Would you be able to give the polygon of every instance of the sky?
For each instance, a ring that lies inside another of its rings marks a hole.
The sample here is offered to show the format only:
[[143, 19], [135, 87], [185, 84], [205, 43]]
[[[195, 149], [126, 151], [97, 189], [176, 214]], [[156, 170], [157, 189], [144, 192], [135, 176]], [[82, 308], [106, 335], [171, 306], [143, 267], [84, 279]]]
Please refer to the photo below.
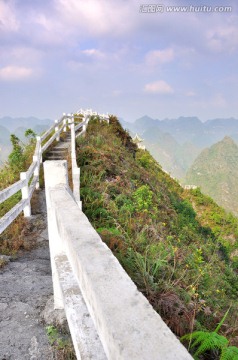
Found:
[[152, 3], [143, 0], [0, 0], [0, 117], [6, 116], [19, 117], [35, 116], [39, 118], [57, 119], [64, 113], [74, 112], [81, 108], [89, 108], [102, 113], [114, 114], [127, 121], [132, 121], [146, 114], [156, 119], [175, 118], [182, 116], [198, 116], [203, 122], [208, 119], [238, 117], [238, 6], [235, 1], [223, 0], [161, 0]]

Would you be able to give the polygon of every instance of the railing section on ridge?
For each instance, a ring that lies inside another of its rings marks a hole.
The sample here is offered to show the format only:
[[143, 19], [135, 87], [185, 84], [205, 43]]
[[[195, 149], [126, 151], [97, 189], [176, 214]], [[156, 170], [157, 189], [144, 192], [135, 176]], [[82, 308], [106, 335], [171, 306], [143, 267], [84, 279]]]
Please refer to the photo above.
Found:
[[[60, 133], [70, 126], [71, 134], [71, 152], [73, 183], [73, 194], [69, 187], [68, 180], [67, 160], [48, 160], [44, 162], [44, 171], [48, 227], [55, 309], [64, 309], [66, 315], [74, 346], [77, 359], [90, 360], [192, 360], [191, 356], [136, 287], [107, 246], [103, 242], [82, 211], [81, 206], [79, 188], [79, 170], [76, 163], [75, 138], [85, 133], [90, 116], [99, 114], [81, 110], [75, 115], [65, 115], [50, 128], [42, 137], [38, 138], [32, 164], [26, 173], [22, 174], [20, 181], [0, 192], [0, 201], [4, 201], [16, 192], [22, 189], [22, 200], [0, 220], [1, 227], [6, 228], [13, 218], [23, 210], [26, 217], [30, 215], [30, 198], [35, 188], [39, 187], [39, 167], [42, 160], [42, 153], [51, 145], [54, 140], [59, 140]], [[83, 119], [77, 126], [74, 121], [77, 117]], [[109, 121], [105, 115], [99, 118]]]
[[[41, 136], [36, 136], [36, 145], [32, 163], [27, 171], [20, 173], [20, 180], [1, 191], [0, 192], [0, 204], [8, 199], [17, 192], [21, 190], [22, 195], [22, 199], [9, 211], [0, 219], [0, 234], [14, 221], [19, 214], [23, 211], [25, 217], [31, 216], [31, 208], [30, 203], [34, 190], [39, 188], [39, 176], [40, 166], [42, 162], [42, 155], [55, 140], [59, 141], [61, 132], [67, 132], [67, 128], [71, 128], [71, 154], [72, 164], [73, 190], [76, 200], [80, 204], [79, 183], [80, 171], [76, 163], [75, 142], [75, 138], [84, 134], [89, 120], [92, 116], [96, 116], [107, 121], [110, 121], [108, 115], [96, 113], [91, 110], [86, 110], [80, 109], [76, 114], [64, 114], [59, 120], [55, 120], [55, 123]], [[78, 132], [82, 127], [82, 131], [78, 133]], [[77, 121], [81, 121], [78, 124]]]

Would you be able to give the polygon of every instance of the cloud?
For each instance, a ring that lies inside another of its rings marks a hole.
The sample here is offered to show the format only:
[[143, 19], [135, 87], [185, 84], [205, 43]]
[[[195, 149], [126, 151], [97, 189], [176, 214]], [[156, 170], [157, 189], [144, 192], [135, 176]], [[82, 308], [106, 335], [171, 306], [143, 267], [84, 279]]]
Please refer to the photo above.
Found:
[[100, 58], [104, 58], [105, 56], [105, 55], [102, 51], [95, 49], [86, 49], [82, 51], [82, 54], [86, 55], [90, 57]]
[[154, 82], [146, 84], [144, 88], [144, 91], [148, 93], [169, 94], [175, 93], [172, 87], [169, 84], [162, 80], [159, 80]]
[[217, 52], [223, 52], [225, 51], [234, 52], [238, 50], [238, 27], [233, 25], [232, 26], [228, 25], [229, 26], [221, 26], [211, 29], [210, 28], [207, 32], [207, 36], [208, 46], [212, 51]]
[[84, 29], [86, 36], [98, 36], [107, 34], [111, 36], [124, 33], [125, 35], [132, 26], [134, 22], [133, 20], [134, 16], [131, 10], [134, 6], [135, 0], [129, 3], [125, 1], [117, 2], [119, 1], [111, 1], [109, 5], [108, 0], [100, 0], [102, 1], [94, 0], [81, 1], [75, 0], [54, 0], [55, 5], [61, 20], [64, 24], [68, 24], [71, 28], [78, 29]]
[[16, 81], [29, 78], [33, 74], [33, 70], [30, 68], [14, 66], [5, 66], [7, 67], [0, 68], [0, 79], [6, 81]]
[[0, 2], [0, 30], [7, 32], [14, 32], [18, 30], [19, 28], [19, 23], [16, 17], [15, 10], [13, 4], [13, 3], [11, 0], [7, 2], [3, 1]]
[[175, 57], [174, 50], [171, 48], [166, 48], [168, 49], [160, 50], [154, 50], [147, 53], [146, 58], [146, 63], [150, 66], [154, 66], [158, 64], [162, 64], [164, 63], [171, 62], [174, 58]]

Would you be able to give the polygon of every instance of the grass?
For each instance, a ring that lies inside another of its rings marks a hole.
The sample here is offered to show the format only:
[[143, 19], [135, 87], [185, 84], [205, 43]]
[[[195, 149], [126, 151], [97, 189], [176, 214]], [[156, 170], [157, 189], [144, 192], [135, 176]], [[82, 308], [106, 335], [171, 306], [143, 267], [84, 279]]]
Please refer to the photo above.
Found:
[[75, 354], [74, 349], [71, 338], [68, 332], [62, 329], [56, 327], [52, 325], [46, 327], [46, 331], [48, 338], [50, 344], [52, 348], [54, 353], [54, 357], [58, 360], [76, 360], [77, 358]]
[[[0, 190], [4, 189], [19, 180], [21, 171], [26, 171], [32, 163], [32, 158], [35, 148], [35, 141], [32, 137], [28, 138], [26, 144], [22, 144], [17, 137], [12, 135], [12, 142], [13, 148], [11, 153], [9, 156], [9, 161], [5, 163], [4, 167], [0, 169]], [[24, 241], [25, 233], [29, 226], [29, 221], [21, 213], [8, 227], [0, 236], [0, 253], [5, 254], [15, 254], [19, 249], [24, 248], [29, 249], [29, 244]], [[21, 200], [21, 192], [19, 191], [4, 202], [0, 204], [0, 217], [3, 216]], [[30, 135], [32, 136], [35, 134], [30, 131]], [[29, 130], [25, 133], [29, 133]]]

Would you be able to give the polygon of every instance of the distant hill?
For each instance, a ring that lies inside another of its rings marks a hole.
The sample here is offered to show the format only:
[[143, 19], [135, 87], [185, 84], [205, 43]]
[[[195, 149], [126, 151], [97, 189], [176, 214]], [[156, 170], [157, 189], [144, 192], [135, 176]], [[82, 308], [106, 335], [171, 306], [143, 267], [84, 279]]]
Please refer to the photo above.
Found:
[[172, 174], [172, 176], [179, 179], [183, 178], [187, 168], [191, 165], [193, 161], [200, 152], [200, 149], [197, 149], [193, 144], [189, 143], [185, 143], [182, 145], [179, 144], [170, 133], [166, 132], [167, 133], [162, 132], [158, 127], [151, 127], [143, 133], [144, 144], [154, 157], [168, 173]]
[[203, 192], [213, 198], [219, 205], [223, 206], [226, 210], [231, 211], [238, 216], [238, 187], [237, 183], [238, 175], [238, 146], [231, 138], [226, 136], [223, 140], [202, 151], [200, 155], [196, 159], [188, 171], [186, 177], [187, 184], [194, 184], [200, 187]]
[[21, 127], [34, 129], [35, 126], [39, 125], [43, 125], [48, 127], [52, 122], [52, 120], [48, 119], [43, 119], [43, 120], [33, 117], [26, 117], [28, 118], [22, 117], [17, 118], [7, 117], [3, 117], [1, 118], [0, 119], [0, 125], [4, 126], [5, 127], [11, 132], [15, 131], [18, 127]]
[[48, 119], [41, 120], [34, 117], [22, 118], [18, 118], [4, 117], [0, 119], [0, 166], [7, 158], [11, 150], [10, 134], [14, 134], [21, 139], [20, 140], [24, 142], [25, 137], [24, 134], [27, 129], [30, 128], [34, 131], [39, 135], [43, 132], [52, 124], [52, 120]]
[[9, 130], [5, 128], [6, 127], [0, 125], [0, 167], [2, 163], [5, 159], [6, 159], [9, 153], [11, 148], [10, 139], [10, 134]]

